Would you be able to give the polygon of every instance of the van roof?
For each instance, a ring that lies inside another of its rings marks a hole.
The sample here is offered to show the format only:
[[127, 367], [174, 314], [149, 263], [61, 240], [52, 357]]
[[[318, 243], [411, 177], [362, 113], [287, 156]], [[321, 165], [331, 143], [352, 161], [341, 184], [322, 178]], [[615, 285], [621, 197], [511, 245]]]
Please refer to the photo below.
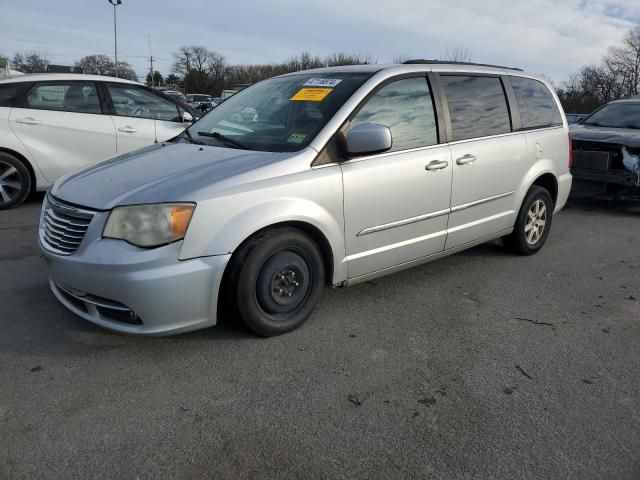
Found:
[[325, 74], [336, 73], [367, 73], [374, 74], [383, 71], [400, 74], [423, 71], [428, 72], [449, 72], [472, 73], [485, 73], [489, 74], [525, 76], [531, 78], [537, 79], [547, 84], [546, 80], [538, 75], [529, 74], [518, 68], [497, 66], [492, 65], [461, 62], [447, 62], [431, 60], [412, 60], [401, 64], [376, 64], [352, 65], [333, 67], [326, 67], [295, 72], [285, 74], [281, 76], [290, 76], [309, 73]]

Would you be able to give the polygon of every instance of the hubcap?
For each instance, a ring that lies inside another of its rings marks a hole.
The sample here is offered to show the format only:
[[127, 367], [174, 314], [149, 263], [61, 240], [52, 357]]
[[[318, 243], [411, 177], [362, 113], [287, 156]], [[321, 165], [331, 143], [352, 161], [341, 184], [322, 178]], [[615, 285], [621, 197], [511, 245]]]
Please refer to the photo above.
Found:
[[527, 221], [525, 227], [525, 236], [526, 240], [529, 245], [534, 245], [542, 238], [547, 221], [547, 208], [545, 204], [542, 200], [536, 200], [531, 206], [527, 216]]
[[8, 163], [0, 161], [0, 203], [8, 203], [18, 195], [22, 187], [22, 179], [17, 169]]
[[284, 319], [286, 315], [294, 312], [304, 304], [311, 284], [311, 273], [307, 263], [303, 256], [295, 251], [286, 250], [275, 253], [264, 263], [256, 279], [256, 299], [259, 306], [266, 314], [278, 319]]

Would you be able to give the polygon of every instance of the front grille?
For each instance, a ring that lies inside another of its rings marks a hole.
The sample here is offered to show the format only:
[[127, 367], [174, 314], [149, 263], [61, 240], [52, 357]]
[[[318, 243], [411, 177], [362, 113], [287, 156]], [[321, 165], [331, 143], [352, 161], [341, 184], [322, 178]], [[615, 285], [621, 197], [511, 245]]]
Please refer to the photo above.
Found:
[[40, 230], [40, 236], [41, 242], [46, 249], [60, 255], [72, 255], [77, 250], [85, 236], [89, 226], [95, 214], [95, 212], [77, 207], [54, 198], [49, 194], [45, 200], [41, 221]]

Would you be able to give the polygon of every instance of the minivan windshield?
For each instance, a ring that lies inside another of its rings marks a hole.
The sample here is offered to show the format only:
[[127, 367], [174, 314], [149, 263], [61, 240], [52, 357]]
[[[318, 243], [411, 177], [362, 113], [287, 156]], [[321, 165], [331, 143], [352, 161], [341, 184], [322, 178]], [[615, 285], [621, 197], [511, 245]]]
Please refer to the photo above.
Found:
[[326, 73], [318, 72], [291, 75], [273, 78], [260, 82], [241, 91], [229, 98], [189, 128], [189, 136], [204, 143], [235, 148], [276, 152], [288, 152], [301, 150], [306, 147], [352, 94], [370, 77], [373, 73]]
[[605, 106], [595, 112], [583, 121], [583, 125], [590, 125], [594, 126], [618, 128], [640, 129], [640, 102], [621, 102], [619, 103], [612, 103]]

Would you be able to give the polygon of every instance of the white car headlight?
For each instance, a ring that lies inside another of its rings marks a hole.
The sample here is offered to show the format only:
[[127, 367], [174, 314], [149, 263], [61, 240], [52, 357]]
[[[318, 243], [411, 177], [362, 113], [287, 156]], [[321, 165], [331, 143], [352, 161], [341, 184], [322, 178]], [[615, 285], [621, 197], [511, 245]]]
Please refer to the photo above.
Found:
[[171, 243], [184, 238], [196, 205], [189, 203], [173, 203], [169, 204], [143, 205], [116, 207], [111, 211], [103, 232], [103, 238], [121, 239], [140, 247], [155, 247]]

